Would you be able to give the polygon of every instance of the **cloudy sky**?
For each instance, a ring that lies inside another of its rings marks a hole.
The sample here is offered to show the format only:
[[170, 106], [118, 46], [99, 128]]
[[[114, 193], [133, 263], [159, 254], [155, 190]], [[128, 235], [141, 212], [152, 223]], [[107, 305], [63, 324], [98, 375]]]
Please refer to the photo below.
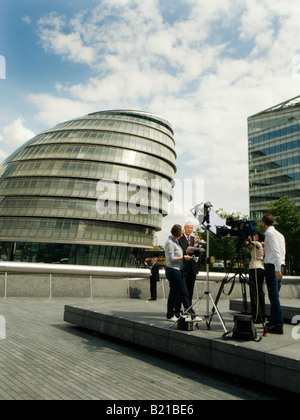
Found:
[[[109, 109], [138, 109], [164, 116], [174, 127], [178, 158], [176, 179], [183, 184], [183, 179], [194, 180], [182, 191], [192, 200], [211, 201], [215, 208], [249, 214], [248, 184], [247, 117], [299, 94], [300, 84], [299, 0], [117, 0], [0, 0], [0, 56], [4, 56], [6, 75], [0, 67], [0, 161], [34, 135], [63, 121], [92, 112]], [[173, 215], [165, 220], [167, 231], [174, 221], [183, 223], [189, 216], [186, 208], [180, 215]], [[205, 191], [195, 191], [196, 179]]]

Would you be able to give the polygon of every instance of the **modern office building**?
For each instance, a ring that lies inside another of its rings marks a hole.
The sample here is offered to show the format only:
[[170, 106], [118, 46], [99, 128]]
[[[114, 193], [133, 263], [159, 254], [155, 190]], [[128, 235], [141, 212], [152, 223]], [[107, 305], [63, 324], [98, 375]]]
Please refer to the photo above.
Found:
[[98, 112], [62, 123], [34, 137], [12, 154], [0, 167], [0, 255], [2, 260], [126, 267], [135, 265], [145, 249], [152, 248], [156, 231], [161, 230], [163, 217], [167, 214], [169, 202], [172, 198], [172, 183], [176, 169], [176, 156], [173, 130], [169, 122], [158, 116], [140, 111], [119, 110]]
[[250, 204], [250, 214], [252, 218], [260, 218], [266, 210], [269, 204], [284, 196], [288, 197], [289, 201], [294, 202], [298, 210], [300, 210], [300, 96], [296, 97], [252, 116], [248, 118], [249, 160]]

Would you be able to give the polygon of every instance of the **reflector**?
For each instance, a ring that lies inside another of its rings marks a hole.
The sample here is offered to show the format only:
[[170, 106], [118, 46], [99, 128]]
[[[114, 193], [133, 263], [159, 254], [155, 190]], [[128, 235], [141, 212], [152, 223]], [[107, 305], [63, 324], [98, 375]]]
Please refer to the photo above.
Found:
[[215, 212], [212, 210], [212, 206], [210, 202], [206, 202], [208, 203], [201, 203], [197, 205], [192, 209], [190, 210], [193, 215], [198, 219], [199, 223], [204, 225], [207, 228], [213, 233], [217, 236], [217, 228], [223, 227], [224, 226], [228, 228], [226, 225], [226, 220], [224, 219]]

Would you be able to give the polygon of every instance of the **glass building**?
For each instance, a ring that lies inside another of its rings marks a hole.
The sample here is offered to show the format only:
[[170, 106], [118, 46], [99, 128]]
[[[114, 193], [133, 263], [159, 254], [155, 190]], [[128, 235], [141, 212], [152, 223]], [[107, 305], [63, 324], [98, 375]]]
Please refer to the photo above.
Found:
[[252, 218], [260, 218], [265, 212], [269, 204], [284, 196], [288, 197], [289, 201], [294, 202], [298, 210], [300, 210], [300, 96], [296, 97], [259, 113], [248, 118], [249, 158], [250, 206], [250, 214]]
[[176, 169], [176, 156], [173, 130], [169, 122], [162, 118], [149, 113], [138, 111], [117, 110], [98, 112], [62, 123], [34, 137], [7, 158], [0, 167], [0, 260], [127, 267], [137, 265], [145, 249], [152, 248], [156, 231], [161, 230], [163, 217], [167, 214], [168, 205], [172, 198], [172, 183]]

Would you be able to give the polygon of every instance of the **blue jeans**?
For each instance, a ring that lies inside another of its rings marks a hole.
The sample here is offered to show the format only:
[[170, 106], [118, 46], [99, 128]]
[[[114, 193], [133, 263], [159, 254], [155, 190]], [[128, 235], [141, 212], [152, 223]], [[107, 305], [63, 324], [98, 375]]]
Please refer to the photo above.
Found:
[[276, 278], [275, 271], [275, 266], [272, 264], [266, 264], [265, 267], [266, 282], [268, 291], [271, 308], [271, 312], [270, 323], [280, 328], [283, 328], [283, 318], [281, 306], [279, 296], [280, 291], [282, 282]]
[[169, 282], [170, 289], [167, 306], [167, 318], [173, 317], [178, 309], [178, 302], [183, 304], [185, 309], [190, 308], [191, 304], [189, 297], [189, 294], [186, 287], [185, 280], [183, 274], [181, 270], [177, 270], [166, 266], [166, 276]]

